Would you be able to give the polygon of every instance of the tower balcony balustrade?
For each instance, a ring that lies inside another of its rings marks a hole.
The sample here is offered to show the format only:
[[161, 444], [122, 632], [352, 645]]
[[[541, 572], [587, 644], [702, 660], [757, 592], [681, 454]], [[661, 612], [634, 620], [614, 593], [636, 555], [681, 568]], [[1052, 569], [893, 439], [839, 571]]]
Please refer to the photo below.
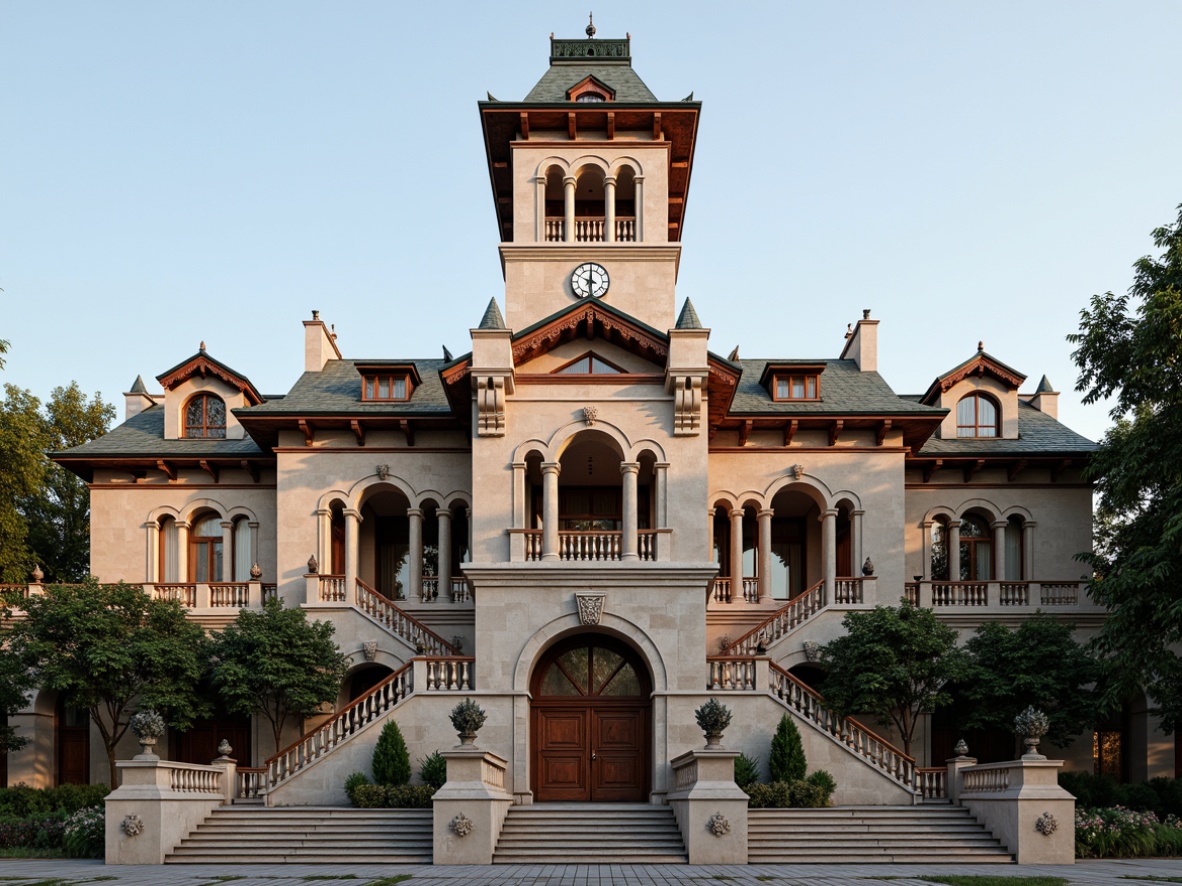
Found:
[[604, 216], [589, 216], [575, 217], [568, 236], [567, 220], [561, 216], [545, 218], [545, 242], [554, 243], [571, 243], [610, 242], [633, 243], [638, 241], [636, 217], [616, 217], [614, 223]]

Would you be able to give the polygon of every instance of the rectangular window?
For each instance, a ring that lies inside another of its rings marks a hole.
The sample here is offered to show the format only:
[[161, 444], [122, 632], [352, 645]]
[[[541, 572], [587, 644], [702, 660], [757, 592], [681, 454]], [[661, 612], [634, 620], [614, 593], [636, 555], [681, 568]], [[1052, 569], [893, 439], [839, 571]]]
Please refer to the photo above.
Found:
[[799, 400], [815, 400], [819, 398], [819, 378], [817, 374], [804, 374], [802, 375], [779, 375], [775, 377], [774, 390], [774, 399], [778, 401]]
[[380, 401], [407, 400], [410, 392], [406, 375], [396, 375], [382, 374], [380, 375], [363, 375], [363, 400], [376, 400]]

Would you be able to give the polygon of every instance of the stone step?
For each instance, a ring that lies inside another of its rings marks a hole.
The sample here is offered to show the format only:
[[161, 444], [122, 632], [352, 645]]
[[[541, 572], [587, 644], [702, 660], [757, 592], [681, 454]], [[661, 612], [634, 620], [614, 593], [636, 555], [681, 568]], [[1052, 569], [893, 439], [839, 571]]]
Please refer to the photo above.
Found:
[[686, 862], [684, 845], [671, 808], [641, 804], [540, 804], [510, 808], [492, 859], [497, 864], [579, 863], [586, 864], [602, 864], [608, 859], [634, 863], [674, 864]]

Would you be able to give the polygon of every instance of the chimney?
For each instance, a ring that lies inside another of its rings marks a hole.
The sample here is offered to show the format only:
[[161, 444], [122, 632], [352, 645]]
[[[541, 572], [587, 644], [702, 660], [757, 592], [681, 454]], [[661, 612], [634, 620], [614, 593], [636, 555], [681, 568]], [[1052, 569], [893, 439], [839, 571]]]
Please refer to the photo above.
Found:
[[147, 393], [142, 377], [138, 375], [129, 392], [125, 392], [125, 421], [139, 414], [156, 403], [156, 400]]
[[853, 327], [852, 332], [847, 332], [845, 345], [839, 359], [853, 359], [861, 372], [877, 371], [877, 327], [879, 320], [870, 320], [870, 309], [865, 309], [861, 320]]
[[1029, 400], [1030, 404], [1052, 418], [1058, 419], [1058, 402], [1059, 392], [1054, 391], [1045, 373], [1041, 379], [1035, 393]]
[[336, 344], [335, 335], [320, 318], [319, 311], [312, 310], [312, 319], [303, 321], [305, 328], [305, 371], [314, 372], [320, 372], [328, 361], [341, 359], [341, 354]]

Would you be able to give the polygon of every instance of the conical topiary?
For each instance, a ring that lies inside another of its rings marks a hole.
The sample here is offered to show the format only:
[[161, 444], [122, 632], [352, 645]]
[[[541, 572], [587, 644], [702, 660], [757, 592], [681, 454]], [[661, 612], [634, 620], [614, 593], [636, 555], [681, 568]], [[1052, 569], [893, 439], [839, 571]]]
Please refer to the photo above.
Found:
[[805, 779], [807, 763], [799, 731], [789, 715], [785, 714], [781, 719], [771, 743], [771, 749], [769, 757], [769, 769], [772, 782], [788, 782]]
[[392, 718], [384, 726], [374, 750], [372, 765], [374, 780], [376, 784], [388, 786], [400, 786], [408, 783], [411, 776], [411, 769], [408, 748], [397, 724]]

